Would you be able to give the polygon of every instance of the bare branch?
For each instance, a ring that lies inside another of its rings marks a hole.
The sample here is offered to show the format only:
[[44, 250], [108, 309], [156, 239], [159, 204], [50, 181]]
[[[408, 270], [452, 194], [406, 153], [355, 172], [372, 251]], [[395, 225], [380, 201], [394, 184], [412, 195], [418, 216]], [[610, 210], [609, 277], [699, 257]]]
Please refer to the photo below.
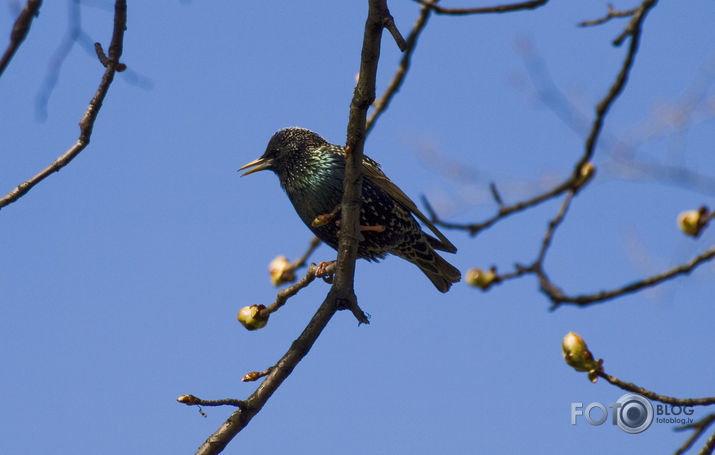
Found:
[[602, 371], [597, 371], [597, 375], [603, 378], [612, 384], [624, 390], [642, 395], [649, 399], [667, 404], [679, 406], [703, 406], [715, 404], [715, 397], [693, 398], [677, 398], [661, 395], [631, 383], [623, 381]]
[[39, 14], [39, 10], [42, 0], [28, 0], [15, 22], [10, 37], [10, 43], [0, 59], [0, 77], [15, 53], [28, 34], [32, 21]]
[[248, 373], [242, 378], [242, 382], [252, 382], [257, 380], [268, 375], [272, 371], [274, 367], [270, 367], [265, 370], [258, 372], [260, 371], [255, 371]]
[[711, 455], [715, 449], [715, 433], [713, 433], [699, 453], [699, 455]]
[[633, 16], [631, 21], [622, 34], [614, 41], [614, 45], [619, 45], [622, 41], [624, 37], [630, 35], [631, 38], [629, 48], [620, 71], [605, 97], [596, 105], [596, 114], [589, 134], [585, 144], [585, 151], [575, 168], [577, 172], [584, 164], [592, 159], [596, 144], [601, 131], [606, 114], [613, 103], [623, 90], [634, 61], [638, 48], [640, 40], [642, 23], [650, 9], [654, 7], [658, 0], [645, 0], [637, 9]]
[[438, 6], [426, 0], [414, 0], [417, 2], [432, 9], [436, 14], [455, 15], [464, 15], [490, 13], [503, 13], [524, 10], [534, 9], [544, 5], [549, 0], [532, 0], [513, 4], [499, 5], [486, 7], [468, 8], [446, 8]]
[[[374, 110], [367, 121], [366, 128], [366, 136], [370, 132], [376, 120], [387, 108], [391, 100], [401, 86], [408, 71], [412, 55], [416, 46], [418, 36], [424, 28], [431, 11], [428, 6], [423, 6], [420, 11], [420, 14], [407, 39], [403, 50], [403, 54], [397, 70], [390, 83], [382, 96], [373, 103]], [[431, 3], [435, 3], [440, 0], [431, 0]]]
[[224, 399], [216, 400], [204, 400], [197, 397], [193, 395], [183, 395], [177, 398], [178, 402], [188, 405], [211, 406], [221, 406], [228, 405], [237, 407], [242, 408], [246, 406], [246, 402], [240, 400], [228, 398]]
[[383, 20], [383, 26], [389, 31], [396, 43], [401, 52], [405, 52], [407, 44], [405, 40], [397, 28], [394, 22], [394, 19], [388, 11]]
[[575, 178], [571, 176], [560, 184], [550, 189], [543, 193], [511, 205], [504, 205], [500, 206], [498, 212], [493, 216], [480, 223], [455, 223], [449, 222], [439, 219], [427, 200], [424, 196], [422, 200], [433, 223], [439, 226], [451, 229], [466, 230], [473, 236], [504, 218], [554, 198], [562, 194], [574, 186]]
[[611, 4], [608, 4], [608, 14], [602, 18], [591, 20], [583, 21], [578, 24], [580, 27], [584, 27], [597, 25], [602, 24], [608, 21], [613, 18], [619, 18], [628, 17], [634, 15], [638, 11], [638, 7], [633, 9], [624, 11], [619, 11], [615, 10]]
[[696, 430], [691, 435], [678, 449], [675, 453], [675, 455], [681, 455], [691, 448], [694, 443], [702, 434], [715, 420], [715, 413], [712, 413], [697, 421], [691, 424], [681, 426], [673, 428], [676, 431], [684, 431], [690, 429]]
[[542, 265], [547, 251], [551, 243], [553, 235], [560, 224], [563, 220], [567, 212], [575, 192], [573, 189], [567, 193], [567, 195], [557, 215], [550, 221], [542, 241], [542, 245], [536, 261], [538, 264]]
[[66, 152], [45, 169], [27, 181], [22, 183], [0, 200], [0, 209], [14, 202], [51, 174], [58, 171], [74, 159], [89, 144], [94, 124], [105, 97], [112, 82], [119, 63], [119, 59], [122, 53], [124, 32], [126, 28], [126, 0], [116, 0], [113, 32], [108, 54], [108, 63], [98, 89], [79, 123], [80, 127], [80, 136], [76, 143]]
[[317, 268], [315, 265], [311, 265], [308, 269], [304, 277], [296, 283], [278, 292], [276, 300], [269, 306], [262, 310], [269, 314], [276, 311], [285, 304], [287, 300], [297, 294], [302, 289], [308, 286], [316, 277], [316, 272]]
[[663, 282], [674, 278], [680, 275], [688, 274], [694, 269], [700, 265], [711, 260], [715, 257], [715, 245], [701, 254], [695, 257], [688, 262], [667, 271], [629, 284], [614, 290], [607, 291], [603, 291], [593, 294], [573, 296], [559, 295], [554, 295], [549, 292], [546, 292], [548, 296], [554, 303], [553, 309], [561, 304], [574, 304], [580, 306], [587, 306], [594, 303], [598, 303], [638, 291], [645, 288], [654, 286]]

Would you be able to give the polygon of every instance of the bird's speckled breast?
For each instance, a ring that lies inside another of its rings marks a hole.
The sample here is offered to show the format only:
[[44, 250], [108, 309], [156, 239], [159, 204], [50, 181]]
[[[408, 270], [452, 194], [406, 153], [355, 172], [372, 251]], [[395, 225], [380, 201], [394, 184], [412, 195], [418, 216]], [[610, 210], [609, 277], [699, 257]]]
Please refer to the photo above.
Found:
[[340, 202], [342, 197], [342, 183], [345, 165], [343, 156], [335, 153], [312, 153], [307, 160], [293, 163], [291, 172], [287, 174], [286, 181], [280, 181], [298, 214], [309, 228], [313, 220], [320, 215], [331, 213]]

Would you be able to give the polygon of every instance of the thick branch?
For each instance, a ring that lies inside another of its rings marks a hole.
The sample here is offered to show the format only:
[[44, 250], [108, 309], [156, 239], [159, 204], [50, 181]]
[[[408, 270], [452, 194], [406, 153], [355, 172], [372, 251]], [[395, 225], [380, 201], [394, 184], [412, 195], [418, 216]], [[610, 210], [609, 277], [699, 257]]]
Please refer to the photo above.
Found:
[[39, 10], [42, 0], [28, 0], [15, 22], [10, 37], [10, 43], [0, 59], [0, 77], [15, 53], [28, 34], [32, 20], [39, 14]]
[[375, 82], [382, 29], [389, 14], [385, 0], [370, 0], [368, 16], [365, 27], [359, 82], [356, 87], [351, 105], [346, 148], [346, 175], [343, 185], [344, 191], [342, 203], [341, 231], [339, 241], [336, 278], [330, 291], [309, 324], [283, 357], [270, 371], [268, 375], [258, 388], [245, 402], [245, 406], [232, 414], [226, 422], [198, 449], [197, 454], [215, 454], [221, 452], [236, 434], [243, 429], [306, 354], [340, 306], [350, 308], [360, 322], [368, 323], [367, 318], [357, 305], [353, 287], [355, 264], [359, 239], [359, 216], [362, 178], [361, 169], [365, 131], [366, 112], [375, 97]]
[[108, 54], [108, 58], [105, 71], [101, 81], [99, 87], [79, 123], [80, 129], [79, 139], [70, 149], [58, 158], [48, 167], [27, 181], [22, 183], [0, 200], [0, 209], [14, 202], [25, 194], [32, 188], [51, 174], [58, 171], [74, 159], [89, 144], [94, 124], [105, 97], [112, 82], [119, 63], [119, 59], [122, 53], [124, 32], [126, 28], [126, 0], [116, 0], [113, 32]]
[[351, 309], [360, 322], [367, 322], [367, 318], [358, 307], [353, 287], [355, 264], [360, 234], [359, 225], [362, 185], [362, 171], [363, 151], [366, 134], [366, 124], [367, 110], [375, 99], [375, 85], [378, 62], [380, 54], [380, 42], [385, 18], [390, 16], [385, 0], [370, 0], [368, 16], [365, 27], [358, 84], [355, 89], [350, 108], [346, 145], [346, 166], [343, 184], [343, 198], [341, 204], [341, 225], [338, 249], [337, 270], [333, 289], [341, 307], [347, 307]]

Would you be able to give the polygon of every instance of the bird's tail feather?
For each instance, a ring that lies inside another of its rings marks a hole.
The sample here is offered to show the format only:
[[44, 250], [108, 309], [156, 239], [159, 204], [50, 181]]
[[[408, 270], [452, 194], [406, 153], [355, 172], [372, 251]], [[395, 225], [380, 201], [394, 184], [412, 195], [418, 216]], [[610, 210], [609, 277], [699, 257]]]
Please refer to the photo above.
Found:
[[460, 281], [461, 277], [460, 271], [449, 263], [430, 247], [425, 254], [417, 254], [412, 257], [406, 258], [418, 266], [422, 272], [426, 275], [439, 291], [445, 293], [449, 290], [452, 284]]

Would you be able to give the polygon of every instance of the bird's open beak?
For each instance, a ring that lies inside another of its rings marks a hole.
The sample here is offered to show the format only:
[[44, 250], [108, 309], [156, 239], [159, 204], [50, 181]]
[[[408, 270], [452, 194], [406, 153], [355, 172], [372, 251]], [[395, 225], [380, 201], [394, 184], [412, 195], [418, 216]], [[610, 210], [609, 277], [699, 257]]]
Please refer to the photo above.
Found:
[[269, 169], [272, 163], [271, 160], [262, 157], [257, 159], [246, 164], [237, 170], [240, 171], [249, 168], [253, 167], [254, 168], [242, 174], [241, 177], [263, 170]]

